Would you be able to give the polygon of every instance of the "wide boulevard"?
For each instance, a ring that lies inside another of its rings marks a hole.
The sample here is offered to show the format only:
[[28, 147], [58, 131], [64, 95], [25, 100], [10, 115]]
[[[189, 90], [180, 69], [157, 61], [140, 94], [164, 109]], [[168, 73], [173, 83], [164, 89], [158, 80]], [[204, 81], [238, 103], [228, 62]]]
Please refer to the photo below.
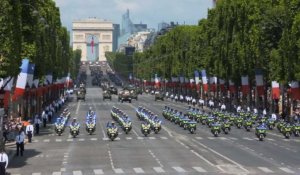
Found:
[[[76, 101], [75, 96], [71, 96], [70, 102], [66, 105], [72, 113], [69, 122], [74, 116], [78, 119], [81, 125], [79, 137], [71, 138], [68, 127], [60, 137], [56, 135], [51, 124], [39, 134], [33, 138], [33, 143], [26, 143], [24, 157], [14, 157], [10, 163], [8, 170], [11, 174], [32, 175], [84, 175], [117, 174], [193, 174], [274, 174], [300, 174], [300, 139], [293, 136], [289, 139], [284, 139], [277, 129], [268, 132], [265, 141], [258, 141], [253, 129], [249, 133], [242, 129], [238, 129], [234, 126], [228, 135], [222, 134], [218, 137], [213, 137], [208, 127], [197, 124], [196, 134], [192, 134], [177, 125], [163, 119], [162, 114], [163, 107], [166, 105], [184, 112], [189, 107], [185, 104], [172, 102], [168, 100], [154, 102], [154, 96], [145, 94], [139, 96], [138, 101], [120, 103], [114, 94], [112, 101], [102, 101], [102, 91], [99, 87], [91, 86], [91, 77], [88, 75], [86, 101]], [[114, 142], [108, 139], [106, 133], [106, 123], [111, 120], [110, 111], [114, 105], [130, 116], [133, 123], [133, 130], [127, 135], [119, 128], [119, 136]], [[162, 130], [157, 134], [152, 133], [147, 137], [143, 136], [140, 129], [141, 123], [136, 116], [135, 109], [140, 105], [159, 115], [163, 121]], [[97, 115], [97, 121], [96, 132], [89, 136], [85, 130], [85, 117], [89, 107], [93, 108]]]

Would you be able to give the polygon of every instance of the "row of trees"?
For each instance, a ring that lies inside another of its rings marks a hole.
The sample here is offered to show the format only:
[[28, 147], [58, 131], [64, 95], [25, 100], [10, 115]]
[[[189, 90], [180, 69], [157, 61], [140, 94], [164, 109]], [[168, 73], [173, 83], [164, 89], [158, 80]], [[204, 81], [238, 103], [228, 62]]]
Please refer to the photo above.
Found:
[[132, 73], [133, 69], [133, 57], [131, 56], [126, 55], [123, 53], [115, 52], [106, 52], [106, 54], [105, 55], [109, 64], [113, 69], [113, 70], [117, 70], [119, 75], [125, 78], [127, 78], [130, 73]]
[[72, 72], [74, 77], [78, 69], [81, 55], [80, 51], [73, 52], [70, 46], [70, 37], [66, 28], [62, 26], [60, 19], [60, 11], [53, 0], [45, 0], [41, 1], [31, 0], [1, 0], [0, 3], [0, 68], [0, 78], [4, 78], [10, 76], [17, 76], [20, 71], [19, 67], [20, 67], [22, 58], [28, 58], [31, 62], [35, 64], [35, 78], [43, 79], [44, 76], [48, 73], [52, 73], [55, 81], [55, 78], [66, 76], [68, 72]]
[[133, 72], [136, 77], [149, 80], [156, 73], [160, 76], [170, 79], [173, 76], [183, 75], [187, 77], [194, 77], [194, 70], [206, 69], [208, 74], [227, 80], [231, 79], [237, 84], [241, 84], [241, 76], [245, 75], [249, 75], [250, 80], [254, 80], [255, 74], [254, 70], [257, 68], [263, 69], [266, 82], [270, 82], [274, 80], [286, 85], [291, 81], [300, 81], [300, 0], [226, 0], [224, 1], [218, 1], [216, 8], [209, 10], [207, 19], [200, 20], [198, 26], [179, 26], [164, 35], [159, 37], [151, 47], [143, 53], [136, 53], [133, 58]]

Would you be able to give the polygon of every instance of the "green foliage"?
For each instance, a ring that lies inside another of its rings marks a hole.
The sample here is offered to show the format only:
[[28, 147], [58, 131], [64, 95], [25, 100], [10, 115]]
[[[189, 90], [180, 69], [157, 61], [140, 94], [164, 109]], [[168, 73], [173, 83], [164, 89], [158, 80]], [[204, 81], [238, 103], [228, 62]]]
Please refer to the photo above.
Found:
[[69, 46], [70, 38], [66, 28], [62, 27], [60, 19], [60, 13], [53, 0], [35, 1], [37, 0], [0, 0], [0, 54], [1, 58], [0, 69], [0, 77], [17, 76], [20, 70], [21, 59], [25, 57], [30, 59], [36, 66], [35, 77], [41, 78], [51, 71], [54, 75], [54, 79], [57, 77], [66, 76], [67, 72], [74, 71], [69, 69], [73, 68], [74, 69], [79, 67], [72, 66], [74, 61], [72, 57], [72, 51]]
[[133, 71], [133, 60], [132, 56], [127, 56], [123, 53], [120, 53], [106, 52], [106, 57], [109, 64], [113, 69], [118, 71], [118, 74], [126, 78], [128, 77], [129, 73], [132, 73]]
[[242, 75], [249, 75], [250, 79], [254, 79], [254, 69], [259, 68], [264, 70], [267, 81], [276, 80], [286, 84], [290, 81], [295, 80], [300, 80], [300, 1], [298, 0], [226, 0], [224, 1], [218, 1], [216, 8], [209, 10], [207, 19], [203, 19], [199, 21], [198, 26], [180, 26], [175, 28], [166, 34], [159, 37], [151, 47], [143, 53], [139, 53], [134, 56], [134, 64], [133, 70], [138, 77], [149, 79], [155, 72], [164, 77], [168, 78], [182, 74], [188, 77], [192, 77], [194, 70], [206, 69], [209, 75], [213, 75], [225, 79], [231, 79], [239, 85]]

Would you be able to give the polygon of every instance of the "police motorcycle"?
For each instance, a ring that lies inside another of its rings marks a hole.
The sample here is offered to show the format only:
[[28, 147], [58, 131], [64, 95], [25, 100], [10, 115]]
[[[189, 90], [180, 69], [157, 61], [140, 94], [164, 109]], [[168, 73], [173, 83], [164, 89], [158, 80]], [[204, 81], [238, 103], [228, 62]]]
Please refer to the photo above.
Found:
[[112, 120], [111, 125], [108, 121], [107, 126], [107, 135], [110, 140], [113, 141], [117, 138], [118, 134], [118, 128], [116, 127], [114, 122]]
[[285, 121], [282, 119], [281, 118], [277, 124], [277, 128], [280, 133], [281, 133], [284, 125], [285, 125]]
[[259, 140], [259, 141], [263, 141], [266, 136], [266, 134], [267, 128], [265, 124], [260, 121], [258, 127], [257, 125], [255, 133], [257, 137]]
[[287, 123], [283, 125], [282, 128], [282, 133], [286, 139], [289, 139], [292, 133], [292, 125], [289, 123]]
[[181, 115], [178, 120], [179, 120], [178, 125], [179, 123], [179, 126], [184, 128], [184, 130], [188, 129], [188, 124], [191, 119], [186, 115], [181, 116], [183, 115]]
[[95, 118], [94, 118], [90, 116], [87, 118], [86, 125], [86, 130], [89, 134], [90, 135], [91, 135], [95, 132], [96, 128], [96, 123]]
[[130, 119], [127, 115], [123, 115], [120, 120], [121, 120], [121, 124], [123, 131], [127, 134], [131, 131], [132, 127], [132, 123]]
[[221, 125], [217, 120], [216, 118], [215, 121], [216, 122], [212, 122], [211, 127], [211, 132], [215, 137], [219, 137], [218, 136], [221, 132]]
[[65, 125], [65, 124], [62, 117], [58, 117], [55, 123], [55, 131], [58, 136], [61, 136], [64, 131]]
[[245, 130], [249, 132], [253, 125], [253, 122], [250, 117], [248, 117], [243, 121], [243, 125], [245, 129]]
[[196, 124], [198, 123], [192, 120], [189, 120], [187, 123], [187, 128], [191, 134], [194, 134], [196, 130]]
[[270, 118], [267, 119], [267, 125], [269, 129], [269, 130], [273, 130], [274, 127], [275, 129], [275, 120], [270, 117]]
[[146, 122], [143, 122], [141, 125], [141, 129], [142, 135], [143, 133], [146, 138], [150, 133], [151, 131], [151, 127], [150, 129], [151, 126], [150, 123]]
[[73, 121], [70, 126], [70, 133], [74, 139], [77, 135], [79, 135], [79, 131], [80, 127], [79, 123], [77, 123], [75, 118], [74, 117]]
[[293, 126], [292, 130], [295, 136], [298, 137], [299, 137], [300, 133], [300, 123], [298, 122], [297, 122], [293, 124]]
[[215, 118], [213, 115], [214, 114], [210, 114], [207, 118], [207, 122], [206, 123], [209, 128], [211, 128]]
[[228, 134], [231, 129], [231, 124], [229, 120], [228, 119], [224, 119], [224, 120], [221, 125], [221, 127], [224, 133], [227, 134]]
[[[137, 108], [139, 109], [136, 109], [137, 114], [139, 117], [139, 119], [145, 121], [150, 124], [151, 130], [153, 130], [155, 134], [159, 134], [158, 133], [161, 129], [161, 123], [162, 123], [160, 119], [150, 111], [145, 109], [141, 107]], [[167, 109], [167, 107], [164, 108]]]
[[240, 129], [242, 127], [243, 123], [243, 119], [241, 115], [237, 116], [235, 119], [235, 123], [238, 129]]

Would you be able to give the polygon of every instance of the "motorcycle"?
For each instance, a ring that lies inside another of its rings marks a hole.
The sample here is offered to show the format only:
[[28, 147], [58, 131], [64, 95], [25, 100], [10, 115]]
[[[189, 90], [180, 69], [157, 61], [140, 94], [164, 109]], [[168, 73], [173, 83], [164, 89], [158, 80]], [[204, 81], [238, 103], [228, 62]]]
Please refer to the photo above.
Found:
[[55, 124], [55, 131], [60, 137], [63, 132], [64, 130], [64, 125], [62, 124]]
[[224, 122], [222, 125], [222, 129], [225, 134], [228, 134], [231, 129], [231, 127], [229, 126], [231, 126], [230, 122]]
[[202, 114], [200, 121], [202, 125], [205, 125], [207, 122], [208, 116], [204, 114]]
[[143, 133], [146, 138], [148, 134], [149, 136], [150, 132], [150, 124], [142, 124], [141, 128], [141, 132]]
[[292, 126], [290, 125], [284, 125], [282, 128], [282, 132], [285, 137], [285, 138], [289, 139], [291, 135], [292, 131]]
[[188, 129], [191, 134], [194, 134], [196, 130], [196, 122], [192, 121], [188, 122]]
[[79, 125], [75, 126], [70, 126], [70, 133], [73, 137], [74, 139], [78, 134], [79, 136], [79, 127], [80, 129]]
[[243, 121], [242, 117], [238, 117], [237, 119], [236, 117], [236, 125], [238, 129], [240, 129], [242, 125]]
[[300, 133], [300, 124], [298, 123], [297, 123], [293, 125], [293, 132], [296, 137], [299, 137]]
[[95, 128], [95, 123], [87, 123], [86, 126], [86, 131], [91, 135], [95, 132], [96, 126]]
[[208, 117], [207, 120], [207, 124], [210, 129], [214, 120], [214, 118], [212, 117]]
[[275, 126], [275, 120], [271, 119], [268, 119], [267, 121], [267, 125], [269, 129], [269, 130], [273, 130], [273, 129]]
[[247, 129], [245, 130], [249, 132], [252, 127], [253, 123], [252, 120], [247, 120], [245, 121], [244, 122], [244, 128]]
[[266, 129], [264, 128], [256, 128], [256, 135], [259, 139], [260, 141], [264, 141], [263, 140], [266, 136]]
[[156, 121], [156, 123], [155, 121], [152, 128], [155, 134], [159, 134], [157, 133], [161, 130], [161, 126], [160, 122]]
[[118, 130], [116, 126], [115, 128], [108, 128], [107, 130], [107, 134], [111, 141], [113, 141], [116, 137], [117, 139], [118, 134]]
[[219, 124], [213, 124], [211, 128], [211, 130], [212, 134], [216, 137], [218, 137], [219, 133], [220, 135], [221, 129], [221, 128]]
[[123, 125], [122, 126], [125, 133], [127, 134], [131, 131], [132, 127], [131, 125], [133, 124], [129, 121], [123, 122]]
[[277, 125], [277, 130], [278, 128], [279, 132], [282, 132], [283, 127], [285, 123], [284, 121], [280, 121]]

